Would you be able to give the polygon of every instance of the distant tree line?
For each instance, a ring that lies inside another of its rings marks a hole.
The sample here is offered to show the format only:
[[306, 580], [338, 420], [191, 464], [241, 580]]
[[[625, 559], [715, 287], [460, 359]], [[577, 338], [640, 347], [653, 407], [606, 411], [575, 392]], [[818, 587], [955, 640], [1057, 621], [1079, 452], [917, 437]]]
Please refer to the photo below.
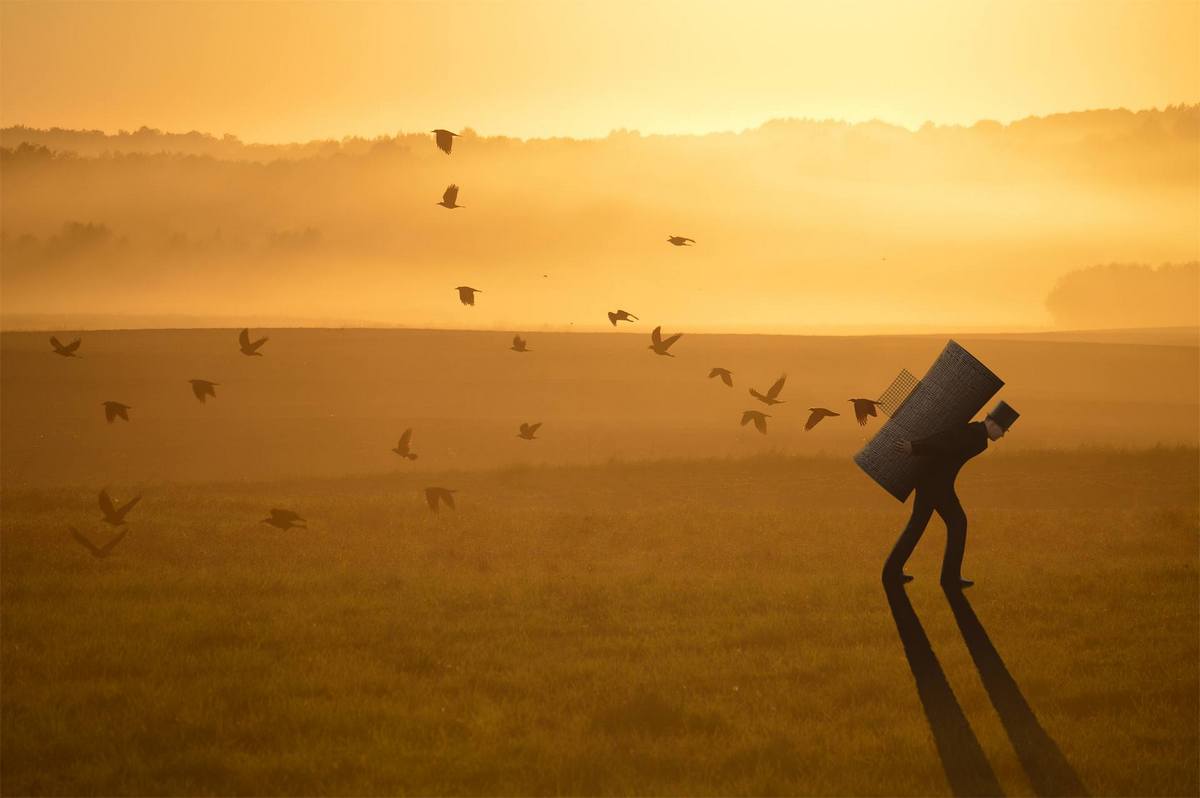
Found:
[[1157, 267], [1145, 264], [1115, 263], [1093, 266], [1071, 272], [1061, 277], [1047, 298], [1046, 306], [1060, 326], [1098, 328], [1188, 326], [1200, 325], [1200, 262], [1193, 261], [1176, 264], [1163, 264]]

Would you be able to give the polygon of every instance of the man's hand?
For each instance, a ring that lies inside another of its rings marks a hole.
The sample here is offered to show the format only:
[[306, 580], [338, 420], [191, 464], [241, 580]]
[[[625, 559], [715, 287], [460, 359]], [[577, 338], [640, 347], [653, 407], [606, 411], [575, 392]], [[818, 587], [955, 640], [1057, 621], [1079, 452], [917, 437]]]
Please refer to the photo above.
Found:
[[912, 445], [910, 441], [901, 439], [894, 442], [893, 445], [893, 449], [897, 451], [908, 455], [912, 455]]

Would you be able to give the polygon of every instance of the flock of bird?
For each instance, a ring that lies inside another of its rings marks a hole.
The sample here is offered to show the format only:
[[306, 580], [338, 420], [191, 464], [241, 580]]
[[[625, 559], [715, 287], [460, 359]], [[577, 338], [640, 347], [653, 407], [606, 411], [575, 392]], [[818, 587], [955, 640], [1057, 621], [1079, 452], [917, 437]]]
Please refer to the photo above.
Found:
[[[102, 545], [96, 545], [74, 527], [68, 527], [72, 537], [95, 558], [106, 558], [127, 534], [125, 518], [142, 497], [136, 497], [117, 508], [106, 489], [100, 492], [98, 500], [103, 522], [121, 531]], [[293, 511], [274, 507], [261, 522], [284, 531], [294, 528], [307, 529], [305, 519]], [[423, 490], [426, 505], [436, 514], [442, 505], [455, 509], [454, 489], [431, 485]], [[671, 350], [684, 333], [676, 333], [664, 338], [660, 325], [651, 331], [649, 348], [658, 356], [675, 357]], [[764, 392], [749, 388], [749, 395], [769, 408], [786, 403], [780, 396], [786, 381], [786, 374], [781, 376]], [[252, 340], [249, 329], [243, 329], [238, 336], [239, 351], [247, 357], [263, 357], [262, 347], [270, 340], [267, 336]], [[858, 424], [865, 426], [869, 417], [876, 417], [879, 400], [850, 398]], [[752, 423], [759, 433], [767, 434], [767, 419], [773, 416], [758, 409], [747, 409], [742, 412], [740, 424], [744, 426]], [[105, 420], [111, 424], [118, 418], [128, 423], [131, 406], [117, 401], [103, 401]], [[204, 404], [208, 398], [216, 398], [216, 381], [193, 379], [189, 381], [195, 399]], [[68, 358], [80, 357], [81, 338], [77, 337], [65, 345], [54, 335], [49, 340], [55, 354]], [[407, 428], [392, 451], [406, 460], [416, 460], [418, 456], [411, 448], [413, 429]], [[842, 415], [826, 407], [810, 407], [804, 430], [810, 431], [825, 418]], [[451, 210], [466, 207], [458, 204], [459, 185], [450, 183], [437, 205]], [[457, 134], [444, 129], [434, 129], [436, 146], [449, 156]], [[454, 288], [462, 305], [474, 306], [481, 289], [463, 285]], [[539, 440], [536, 434], [543, 423], [523, 422], [515, 436], [527, 441]], [[621, 322], [634, 323], [640, 318], [625, 310], [620, 309], [606, 313], [614, 329]], [[723, 367], [711, 367], [708, 379], [716, 378], [727, 387], [733, 388], [733, 371]], [[526, 339], [517, 333], [512, 340], [511, 350], [520, 353], [532, 352]], [[676, 247], [694, 246], [697, 242], [690, 237], [670, 235], [666, 241]]]

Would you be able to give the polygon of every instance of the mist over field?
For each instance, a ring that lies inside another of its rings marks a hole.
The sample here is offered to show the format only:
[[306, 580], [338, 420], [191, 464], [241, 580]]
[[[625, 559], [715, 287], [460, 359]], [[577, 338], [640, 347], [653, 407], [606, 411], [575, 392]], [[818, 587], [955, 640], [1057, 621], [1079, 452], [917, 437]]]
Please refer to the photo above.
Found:
[[[913, 330], [1197, 325], [1199, 207], [1200, 105], [1178, 105], [1159, 110], [1091, 111], [962, 126], [925, 125], [914, 131], [888, 124], [779, 119], [742, 132], [663, 136], [621, 130], [599, 139], [482, 137], [464, 129], [450, 157], [437, 150], [427, 133], [271, 145], [247, 144], [232, 135], [52, 130], [10, 127], [0, 131], [4, 268], [0, 276], [5, 327], [134, 326], [175, 318], [176, 326], [358, 324], [504, 329], [600, 329], [606, 311], [620, 307], [683, 329], [713, 331]], [[1072, 273], [1109, 263], [1135, 264], [1132, 277], [1072, 279]], [[475, 308], [459, 307], [451, 290], [462, 283], [484, 289]], [[448, 183], [461, 185], [460, 211], [435, 205]], [[1137, 314], [1122, 310], [1130, 284], [1146, 284]], [[664, 240], [675, 233], [697, 239], [695, 247], [674, 248]]]

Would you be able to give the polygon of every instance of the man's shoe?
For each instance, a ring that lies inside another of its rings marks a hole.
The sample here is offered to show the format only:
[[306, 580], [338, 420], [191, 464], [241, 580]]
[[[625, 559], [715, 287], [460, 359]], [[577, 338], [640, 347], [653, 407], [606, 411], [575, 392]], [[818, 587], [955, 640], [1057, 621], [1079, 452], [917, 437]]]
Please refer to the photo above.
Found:
[[944, 589], [950, 589], [961, 590], [971, 586], [975, 583], [971, 580], [960, 578], [958, 580], [954, 581], [941, 580], [941, 584]]
[[885, 585], [899, 584], [906, 584], [912, 581], [914, 577], [905, 573], [895, 574], [885, 573], [882, 578], [882, 580]]

